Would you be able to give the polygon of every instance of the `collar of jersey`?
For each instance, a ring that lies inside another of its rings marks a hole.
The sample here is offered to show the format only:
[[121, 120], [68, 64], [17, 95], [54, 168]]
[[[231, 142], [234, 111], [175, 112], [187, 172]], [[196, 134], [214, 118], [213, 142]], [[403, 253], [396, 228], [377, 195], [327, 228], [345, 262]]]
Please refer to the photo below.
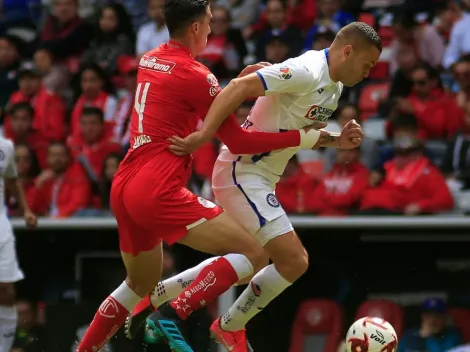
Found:
[[193, 58], [193, 56], [189, 49], [185, 46], [184, 46], [180, 43], [176, 41], [170, 39], [168, 42], [168, 46], [172, 47], [176, 49], [178, 49], [186, 53], [192, 58]]

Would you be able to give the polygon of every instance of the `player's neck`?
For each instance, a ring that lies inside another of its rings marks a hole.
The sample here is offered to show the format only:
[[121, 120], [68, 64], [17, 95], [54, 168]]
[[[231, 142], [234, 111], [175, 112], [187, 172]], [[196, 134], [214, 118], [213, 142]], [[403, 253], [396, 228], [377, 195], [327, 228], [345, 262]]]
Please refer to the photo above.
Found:
[[336, 56], [337, 58], [336, 53], [334, 46], [330, 46], [327, 50], [328, 53], [327, 58], [329, 73], [330, 78], [333, 82], [337, 83], [339, 81], [337, 73], [337, 68], [336, 61], [337, 63]]
[[194, 57], [196, 56], [196, 49], [195, 51], [194, 46], [188, 38], [184, 38], [171, 37], [170, 40], [172, 44], [181, 46], [181, 47], [187, 51]]

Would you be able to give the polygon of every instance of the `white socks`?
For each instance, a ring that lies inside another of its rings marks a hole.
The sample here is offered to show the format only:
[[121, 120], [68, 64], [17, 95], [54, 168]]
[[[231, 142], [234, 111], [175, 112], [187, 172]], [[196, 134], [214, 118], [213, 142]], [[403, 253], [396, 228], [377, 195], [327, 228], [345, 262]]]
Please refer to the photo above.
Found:
[[191, 284], [204, 267], [211, 263], [213, 261], [219, 257], [212, 257], [202, 262], [198, 265], [174, 276], [164, 280], [158, 283], [156, 288], [151, 295], [151, 302], [154, 307], [157, 308], [164, 303], [172, 299], [177, 297], [181, 292]]
[[14, 340], [16, 331], [17, 323], [17, 311], [16, 306], [0, 306], [0, 352], [8, 352], [11, 350]]
[[[132, 312], [133, 308], [139, 303], [142, 298], [138, 295], [129, 287], [125, 281], [113, 292], [109, 295], [114, 298], [118, 302], [129, 312]], [[108, 300], [105, 300], [102, 305], [106, 305]], [[103, 307], [104, 310], [107, 307]]]
[[239, 297], [234, 304], [230, 307], [228, 311], [221, 319], [221, 326], [224, 331], [236, 331], [244, 329], [246, 324], [250, 320], [265, 307], [276, 297], [292, 284], [289, 281], [285, 280], [276, 269], [273, 263], [263, 269], [255, 275], [248, 286]]

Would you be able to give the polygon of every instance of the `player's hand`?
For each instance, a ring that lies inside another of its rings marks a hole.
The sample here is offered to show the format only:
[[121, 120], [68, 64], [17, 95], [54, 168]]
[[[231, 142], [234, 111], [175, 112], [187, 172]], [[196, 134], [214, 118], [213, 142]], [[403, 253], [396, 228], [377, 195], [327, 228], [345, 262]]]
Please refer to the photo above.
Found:
[[255, 72], [264, 67], [271, 66], [272, 64], [268, 62], [261, 62], [251, 65], [249, 65], [242, 70], [238, 76], [238, 78], [243, 77], [247, 75]]
[[169, 138], [168, 141], [172, 144], [167, 148], [174, 154], [178, 156], [182, 156], [190, 154], [193, 152], [206, 142], [206, 141], [201, 131], [196, 131], [191, 134], [185, 138], [181, 138], [176, 136]]
[[353, 119], [348, 122], [344, 127], [339, 138], [339, 147], [342, 149], [352, 149], [360, 146], [363, 138], [363, 132], [361, 126]]
[[27, 227], [30, 228], [35, 228], [37, 225], [38, 220], [35, 214], [29, 210], [24, 212], [24, 216], [23, 216]]
[[35, 186], [37, 187], [41, 187], [44, 183], [45, 182], [53, 178], [54, 174], [54, 172], [50, 169], [45, 169], [47, 170], [43, 170], [36, 179], [35, 182]]

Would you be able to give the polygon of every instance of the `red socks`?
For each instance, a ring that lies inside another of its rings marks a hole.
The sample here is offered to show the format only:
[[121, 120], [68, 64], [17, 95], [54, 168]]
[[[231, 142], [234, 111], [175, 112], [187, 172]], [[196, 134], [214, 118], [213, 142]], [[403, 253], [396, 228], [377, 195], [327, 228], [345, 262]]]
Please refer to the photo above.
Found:
[[219, 257], [204, 268], [200, 272], [191, 285], [186, 288], [177, 298], [170, 302], [170, 306], [175, 309], [179, 317], [184, 320], [194, 311], [202, 307], [211, 302], [226, 291], [239, 280], [237, 273], [229, 261], [223, 257]]

